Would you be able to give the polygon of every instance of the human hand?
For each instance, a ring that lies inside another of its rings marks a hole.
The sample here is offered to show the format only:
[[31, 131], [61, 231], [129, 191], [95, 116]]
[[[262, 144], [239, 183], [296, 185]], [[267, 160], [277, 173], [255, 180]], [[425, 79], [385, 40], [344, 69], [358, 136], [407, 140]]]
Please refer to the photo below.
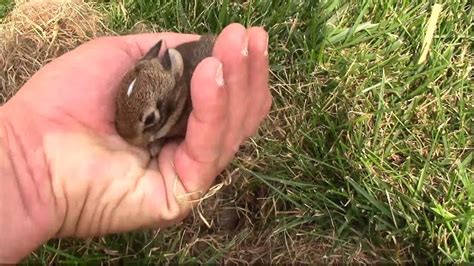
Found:
[[[4, 179], [0, 184], [6, 192], [0, 198], [0, 215], [12, 213], [15, 205], [22, 210], [0, 222], [0, 227], [12, 232], [0, 238], [0, 251], [8, 241], [10, 253], [0, 253], [0, 258], [17, 258], [13, 254], [24, 256], [49, 238], [68, 236], [88, 237], [143, 228], [165, 227], [181, 220], [190, 212], [191, 204], [187, 202], [205, 193], [216, 177], [231, 161], [242, 142], [255, 133], [271, 106], [271, 97], [268, 86], [268, 72], [267, 33], [261, 28], [246, 29], [236, 23], [225, 28], [217, 39], [213, 57], [205, 59], [197, 68], [191, 82], [193, 109], [188, 122], [187, 134], [183, 142], [165, 144], [158, 158], [150, 161], [147, 151], [129, 145], [117, 135], [114, 126], [114, 96], [121, 77], [158, 39], [165, 39], [168, 47], [174, 47], [181, 43], [198, 39], [196, 35], [169, 33], [100, 38], [85, 44], [55, 60], [38, 71], [9, 102], [0, 108], [0, 139], [8, 140], [8, 149], [2, 151], [9, 153], [15, 180]], [[30, 243], [10, 244], [24, 236]], [[13, 224], [23, 218], [24, 223]], [[2, 156], [2, 166], [7, 164]], [[187, 195], [182, 202], [177, 199]]]

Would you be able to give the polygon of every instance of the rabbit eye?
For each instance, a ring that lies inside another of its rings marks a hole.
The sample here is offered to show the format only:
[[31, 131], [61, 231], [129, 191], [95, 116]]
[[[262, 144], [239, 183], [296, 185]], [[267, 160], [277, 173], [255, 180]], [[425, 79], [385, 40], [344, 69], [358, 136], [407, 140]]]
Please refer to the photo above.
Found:
[[145, 127], [149, 127], [156, 123], [156, 117], [157, 119], [155, 112], [152, 112], [150, 113], [145, 117], [143, 122]]
[[155, 117], [154, 113], [152, 113], [146, 117], [145, 122], [144, 121], [145, 126], [150, 126], [148, 125], [152, 124], [155, 119]]

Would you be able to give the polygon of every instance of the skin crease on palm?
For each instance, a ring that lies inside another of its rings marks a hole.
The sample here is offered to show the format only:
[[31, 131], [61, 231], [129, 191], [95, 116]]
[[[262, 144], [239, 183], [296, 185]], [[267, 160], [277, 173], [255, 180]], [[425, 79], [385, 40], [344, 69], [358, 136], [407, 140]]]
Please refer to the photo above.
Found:
[[[1, 169], [15, 169], [12, 180], [7, 177], [0, 180], [0, 215], [8, 218], [0, 220], [0, 247], [0, 262], [19, 260], [50, 238], [67, 236], [88, 237], [145, 228], [162, 228], [179, 222], [189, 213], [191, 206], [186, 200], [195, 199], [205, 193], [219, 173], [230, 163], [242, 142], [254, 134], [270, 109], [272, 99], [268, 86], [268, 70], [267, 33], [260, 27], [245, 29], [241, 24], [230, 24], [219, 34], [212, 57], [205, 59], [196, 69], [191, 82], [193, 109], [189, 119], [186, 138], [180, 143], [170, 143], [165, 146], [157, 159], [149, 161], [148, 152], [129, 145], [117, 135], [114, 126], [114, 94], [121, 77], [157, 40], [164, 38], [168, 47], [198, 39], [196, 35], [169, 33], [106, 37], [89, 42], [51, 62], [34, 75], [12, 99], [0, 108], [0, 165]], [[2, 154], [10, 154], [9, 159]]]

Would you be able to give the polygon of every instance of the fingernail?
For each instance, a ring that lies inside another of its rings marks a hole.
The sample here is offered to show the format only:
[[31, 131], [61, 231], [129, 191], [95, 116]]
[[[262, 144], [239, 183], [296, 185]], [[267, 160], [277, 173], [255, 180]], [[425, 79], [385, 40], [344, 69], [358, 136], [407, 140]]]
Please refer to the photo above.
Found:
[[248, 56], [248, 38], [246, 35], [244, 42], [243, 48], [241, 52], [243, 56]]
[[268, 56], [268, 50], [269, 40], [269, 36], [267, 32], [266, 37], [265, 48], [264, 52], [264, 56]]
[[222, 63], [219, 63], [218, 68], [217, 66], [216, 77], [216, 82], [219, 87], [222, 87], [224, 84], [223, 72], [222, 67]]

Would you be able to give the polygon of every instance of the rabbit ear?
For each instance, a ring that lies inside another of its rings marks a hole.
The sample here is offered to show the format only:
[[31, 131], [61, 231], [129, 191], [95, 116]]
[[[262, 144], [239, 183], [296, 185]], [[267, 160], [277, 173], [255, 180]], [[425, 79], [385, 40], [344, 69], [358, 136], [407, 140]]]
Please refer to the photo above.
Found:
[[154, 58], [158, 58], [159, 53], [162, 45], [162, 40], [159, 40], [145, 55], [143, 58], [143, 59], [148, 60], [150, 60]]
[[184, 70], [183, 59], [181, 55], [177, 50], [171, 48], [166, 50], [164, 55], [163, 57], [162, 64], [165, 69], [172, 72], [177, 79], [181, 78]]

